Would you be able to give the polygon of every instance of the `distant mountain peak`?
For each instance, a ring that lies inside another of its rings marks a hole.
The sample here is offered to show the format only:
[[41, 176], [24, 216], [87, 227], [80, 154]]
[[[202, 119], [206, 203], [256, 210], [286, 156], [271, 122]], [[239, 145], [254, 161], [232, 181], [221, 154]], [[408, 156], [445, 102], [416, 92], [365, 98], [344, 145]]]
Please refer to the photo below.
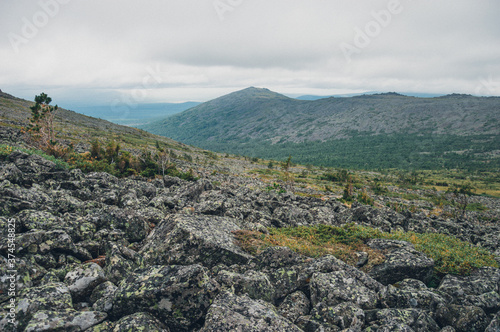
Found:
[[449, 95], [442, 96], [442, 98], [463, 98], [474, 97], [470, 94], [463, 94], [453, 93], [451, 94], [447, 94]]
[[271, 98], [280, 99], [292, 99], [286, 96], [270, 90], [266, 88], [259, 88], [251, 86], [247, 88], [237, 91], [221, 97], [219, 98], [236, 98], [241, 99], [239, 98], [258, 99], [273, 99]]
[[385, 92], [387, 93], [382, 93], [376, 94], [374, 95], [385, 96], [398, 96], [405, 97], [404, 95], [396, 92]]

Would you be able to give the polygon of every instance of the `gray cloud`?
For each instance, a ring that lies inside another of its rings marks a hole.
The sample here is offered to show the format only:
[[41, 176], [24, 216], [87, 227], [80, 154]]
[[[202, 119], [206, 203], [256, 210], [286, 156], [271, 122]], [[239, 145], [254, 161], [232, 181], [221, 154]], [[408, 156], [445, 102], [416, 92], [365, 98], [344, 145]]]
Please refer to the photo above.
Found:
[[[465, 0], [420, 1], [404, 0], [367, 1], [283, 0], [217, 0], [149, 1], [113, 0], [109, 1], [49, 0], [31, 1], [20, 0], [0, 2], [0, 55], [3, 65], [0, 69], [0, 89], [30, 99], [37, 93], [45, 91], [61, 104], [112, 103], [121, 98], [131, 98], [139, 102], [205, 100], [251, 85], [267, 87], [285, 94], [307, 93], [324, 94], [354, 91], [405, 91], [447, 93], [455, 92], [500, 95], [500, 25], [497, 16], [500, 11], [500, 2], [493, 0], [473, 2]], [[340, 45], [349, 45], [348, 58]]]

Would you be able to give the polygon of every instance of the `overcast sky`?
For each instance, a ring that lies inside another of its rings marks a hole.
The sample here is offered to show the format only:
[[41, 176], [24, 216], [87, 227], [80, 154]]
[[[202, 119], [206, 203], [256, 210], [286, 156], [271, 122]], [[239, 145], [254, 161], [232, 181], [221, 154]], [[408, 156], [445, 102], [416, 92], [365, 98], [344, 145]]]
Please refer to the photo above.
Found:
[[384, 91], [500, 95], [500, 1], [496, 0], [364, 0], [144, 0], [0, 0], [0, 90], [31, 100], [43, 90], [57, 103], [67, 109], [75, 106], [157, 102], [204, 101], [250, 86], [264, 87], [288, 95], [314, 94], [321, 95], [369, 91]]

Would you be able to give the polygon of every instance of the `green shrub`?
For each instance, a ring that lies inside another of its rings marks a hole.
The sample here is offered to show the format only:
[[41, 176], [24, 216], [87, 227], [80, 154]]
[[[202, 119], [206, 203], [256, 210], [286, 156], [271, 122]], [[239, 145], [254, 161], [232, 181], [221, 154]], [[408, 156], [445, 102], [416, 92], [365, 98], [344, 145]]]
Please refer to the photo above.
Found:
[[467, 211], [484, 211], [488, 210], [488, 207], [480, 203], [470, 203], [466, 208]]

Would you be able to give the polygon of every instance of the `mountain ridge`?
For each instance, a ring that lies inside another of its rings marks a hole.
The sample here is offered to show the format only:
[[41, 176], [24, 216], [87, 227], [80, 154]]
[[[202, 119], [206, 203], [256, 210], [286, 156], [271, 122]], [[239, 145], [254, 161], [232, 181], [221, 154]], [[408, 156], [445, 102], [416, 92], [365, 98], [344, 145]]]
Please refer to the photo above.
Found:
[[[273, 152], [263, 154], [247, 147], [262, 144], [284, 157], [283, 153], [278, 153], [282, 145], [321, 143], [353, 139], [357, 136], [382, 138], [402, 135], [425, 136], [431, 140], [435, 138], [448, 140], [457, 136], [463, 142], [447, 150], [441, 145], [441, 156], [447, 153], [465, 150], [484, 153], [493, 151], [499, 137], [498, 126], [500, 110], [500, 97], [478, 97], [456, 94], [432, 98], [409, 97], [395, 93], [386, 93], [345, 98], [328, 98], [309, 101], [293, 99], [266, 89], [250, 87], [212, 100], [170, 117], [139, 128], [189, 144], [222, 152], [242, 153], [265, 158], [273, 157]], [[471, 135], [490, 144], [486, 151], [477, 145], [469, 146]], [[433, 148], [418, 152], [433, 153]], [[289, 148], [290, 152], [295, 155], [293, 148]]]

